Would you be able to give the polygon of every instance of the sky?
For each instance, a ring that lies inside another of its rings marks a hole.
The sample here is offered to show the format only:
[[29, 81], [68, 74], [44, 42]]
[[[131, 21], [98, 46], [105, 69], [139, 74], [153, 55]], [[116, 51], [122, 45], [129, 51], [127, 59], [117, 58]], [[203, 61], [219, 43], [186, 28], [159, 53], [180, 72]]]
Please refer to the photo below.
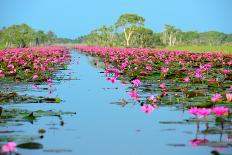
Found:
[[51, 30], [61, 37], [75, 38], [81, 35], [84, 35], [88, 33], [92, 30], [100, 27], [103, 25], [113, 25], [121, 14], [128, 13], [134, 13], [142, 16], [146, 19], [145, 26], [156, 32], [162, 32], [165, 24], [173, 25], [179, 28], [183, 31], [197, 31], [201, 32], [206, 31], [218, 31], [226, 33], [232, 33], [232, 0], [0, 0], [0, 27], [9, 26], [13, 24], [20, 24], [25, 23], [31, 26], [37, 30], [40, 29], [46, 31]]

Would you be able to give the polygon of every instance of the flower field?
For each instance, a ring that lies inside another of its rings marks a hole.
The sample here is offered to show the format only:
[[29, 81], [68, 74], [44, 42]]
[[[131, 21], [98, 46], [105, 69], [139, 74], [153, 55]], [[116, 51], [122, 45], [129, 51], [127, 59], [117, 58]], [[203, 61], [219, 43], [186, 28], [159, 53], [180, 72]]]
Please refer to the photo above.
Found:
[[61, 47], [45, 47], [43, 48], [15, 48], [3, 50], [0, 50], [0, 78], [1, 80], [16, 81], [45, 81], [51, 77], [53, 72], [57, 70], [58, 69], [65, 68], [66, 64], [70, 61], [70, 55], [69, 51], [65, 48]]
[[[104, 63], [107, 79], [113, 83], [118, 79], [122, 81], [127, 81], [131, 83], [131, 91], [128, 93], [132, 100], [136, 101], [141, 104], [141, 111], [145, 113], [151, 113], [159, 106], [175, 105], [183, 109], [189, 109], [188, 112], [196, 116], [196, 120], [202, 119], [208, 116], [214, 116], [209, 118], [210, 122], [214, 117], [216, 121], [229, 122], [231, 123], [230, 113], [232, 100], [232, 73], [231, 69], [232, 65], [232, 56], [224, 53], [193, 53], [185, 51], [151, 50], [153, 49], [120, 48], [108, 48], [94, 47], [78, 46], [76, 49], [93, 56], [99, 57], [100, 61]], [[108, 76], [110, 72], [112, 76]]]

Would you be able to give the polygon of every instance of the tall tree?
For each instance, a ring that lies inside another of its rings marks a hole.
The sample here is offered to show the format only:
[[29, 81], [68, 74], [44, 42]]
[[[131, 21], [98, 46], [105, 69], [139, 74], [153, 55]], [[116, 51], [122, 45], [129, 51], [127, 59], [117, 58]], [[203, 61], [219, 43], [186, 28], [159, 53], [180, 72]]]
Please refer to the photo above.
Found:
[[130, 45], [130, 41], [131, 37], [134, 33], [136, 28], [144, 25], [145, 19], [143, 17], [136, 14], [124, 14], [122, 15], [121, 15], [115, 24], [115, 26], [118, 30], [118, 28], [123, 28], [125, 40], [125, 44], [128, 48]]
[[152, 47], [153, 45], [154, 40], [153, 31], [150, 29], [142, 27], [137, 27], [135, 30], [134, 37], [132, 39], [132, 43], [134, 47], [141, 47], [139, 48], [148, 47]]
[[174, 46], [176, 43], [178, 34], [182, 31], [181, 30], [176, 28], [177, 27], [175, 27], [171, 25], [165, 25], [165, 29], [163, 33], [163, 40], [164, 44], [168, 44], [170, 46]]

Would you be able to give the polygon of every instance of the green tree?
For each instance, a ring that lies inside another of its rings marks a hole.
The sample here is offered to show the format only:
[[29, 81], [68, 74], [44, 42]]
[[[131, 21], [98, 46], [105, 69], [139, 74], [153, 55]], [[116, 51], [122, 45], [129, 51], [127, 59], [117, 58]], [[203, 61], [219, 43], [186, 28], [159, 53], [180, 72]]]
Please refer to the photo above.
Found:
[[203, 43], [209, 44], [210, 46], [213, 45], [217, 45], [221, 44], [225, 39], [226, 41], [226, 35], [224, 33], [213, 31], [208, 31], [210, 32], [205, 32], [200, 34], [200, 38], [201, 38]]
[[165, 25], [165, 29], [163, 33], [162, 39], [164, 44], [168, 44], [170, 46], [174, 46], [176, 44], [177, 38], [181, 31], [182, 30], [178, 29], [175, 27], [171, 25]]
[[55, 42], [57, 38], [56, 34], [50, 30], [51, 31], [48, 31], [46, 35], [47, 35], [48, 41], [50, 44]]
[[135, 32], [135, 30], [136, 28], [144, 25], [145, 19], [143, 17], [136, 14], [124, 14], [120, 16], [115, 24], [116, 29], [123, 28], [124, 35], [125, 39], [125, 45], [128, 47], [130, 45], [130, 41], [131, 37]]
[[43, 44], [47, 42], [48, 41], [48, 37], [46, 33], [44, 31], [40, 30], [36, 33], [36, 38], [35, 36], [36, 40], [35, 38], [36, 46], [37, 46], [41, 44]]
[[135, 47], [141, 47], [139, 48], [148, 47], [152, 47], [153, 45], [153, 40], [154, 42], [153, 37], [154, 37], [153, 35], [153, 31], [150, 29], [142, 27], [137, 27], [135, 30], [133, 39], [132, 40], [132, 45]]
[[22, 25], [13, 25], [7, 28], [3, 31], [3, 39], [6, 44], [6, 47], [11, 46], [12, 44], [17, 46], [18, 47], [26, 47], [31, 45], [29, 44], [32, 44], [35, 38], [35, 30], [34, 30], [29, 26], [25, 24], [20, 24]]

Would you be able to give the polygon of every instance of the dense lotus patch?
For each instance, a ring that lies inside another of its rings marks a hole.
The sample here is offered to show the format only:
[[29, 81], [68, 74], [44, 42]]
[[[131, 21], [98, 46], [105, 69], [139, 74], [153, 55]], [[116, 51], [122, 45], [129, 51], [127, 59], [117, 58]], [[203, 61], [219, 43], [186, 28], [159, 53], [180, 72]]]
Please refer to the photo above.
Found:
[[165, 104], [178, 104], [182, 103], [185, 107], [190, 108], [190, 107], [207, 108], [200, 110], [199, 116], [203, 117], [212, 111], [207, 109], [213, 107], [218, 104], [227, 104], [231, 103], [232, 99], [231, 95], [232, 91], [232, 72], [231, 68], [232, 64], [232, 55], [226, 54], [221, 52], [201, 53], [195, 53], [188, 51], [155, 50], [147, 48], [137, 49], [139, 48], [117, 48], [101, 47], [77, 46], [76, 49], [93, 56], [98, 57], [104, 64], [106, 74], [110, 72], [115, 74], [111, 78], [107, 78], [113, 83], [118, 79], [131, 82], [132, 89], [129, 95], [132, 100], [140, 101], [141, 99], [146, 104], [152, 104], [142, 95], [150, 93], [150, 95], [155, 92], [156, 96], [152, 98], [158, 105]]
[[52, 77], [52, 72], [56, 71], [58, 69], [65, 68], [66, 64], [71, 60], [69, 51], [65, 48], [61, 47], [45, 47], [43, 48], [16, 48], [10, 49], [0, 50], [0, 79], [4, 79], [3, 78], [11, 80], [20, 81], [24, 80], [29, 81], [46, 81], [51, 75]]

